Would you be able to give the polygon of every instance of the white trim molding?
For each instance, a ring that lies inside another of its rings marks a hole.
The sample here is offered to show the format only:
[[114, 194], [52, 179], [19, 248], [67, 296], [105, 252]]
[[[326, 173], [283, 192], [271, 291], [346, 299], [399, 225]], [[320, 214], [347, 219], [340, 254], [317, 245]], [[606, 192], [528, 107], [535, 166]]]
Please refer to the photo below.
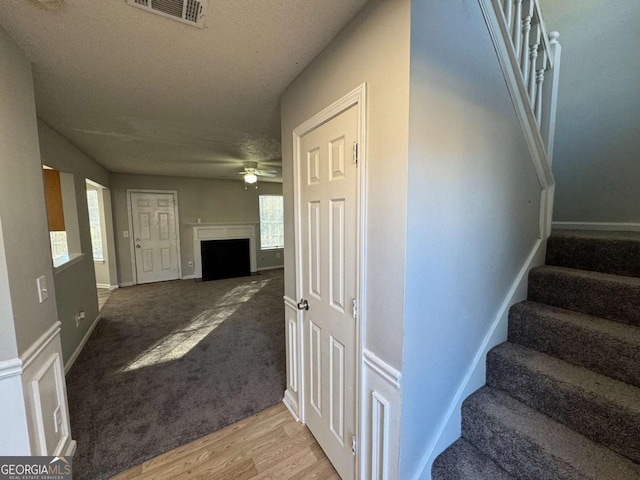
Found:
[[257, 268], [257, 270], [258, 272], [263, 271], [273, 270], [282, 269], [284, 268], [284, 264], [280, 265], [278, 265], [263, 267]]
[[401, 373], [366, 348], [363, 352], [363, 395], [361, 408], [363, 412], [362, 429], [361, 434], [360, 479], [389, 480], [398, 479], [400, 428]]
[[253, 274], [257, 271], [256, 236], [256, 222], [247, 222], [245, 223], [205, 224], [199, 224], [193, 225], [194, 278], [198, 279], [202, 278], [202, 260], [201, 245], [203, 241], [216, 240], [241, 239], [249, 239], [250, 266], [250, 270]]
[[425, 472], [430, 472], [434, 459], [461, 436], [461, 409], [463, 401], [473, 392], [486, 384], [486, 356], [491, 349], [507, 340], [507, 330], [509, 311], [511, 306], [527, 298], [528, 274], [531, 269], [544, 263], [546, 252], [546, 240], [538, 239], [535, 243], [508, 291], [501, 305], [495, 318], [486, 333], [476, 353], [458, 387], [431, 443], [426, 450], [423, 456], [414, 479], [424, 478]]
[[284, 395], [283, 402], [287, 407], [297, 421], [301, 421], [300, 408], [300, 402], [301, 396], [300, 387], [303, 381], [303, 374], [301, 366], [302, 359], [300, 358], [299, 349], [302, 330], [301, 321], [296, 301], [287, 296], [284, 296], [285, 314], [285, 333], [286, 355], [286, 389]]
[[21, 355], [22, 369], [21, 381], [23, 389], [24, 401], [32, 455], [61, 455], [67, 452], [75, 450], [71, 436], [70, 429], [68, 407], [61, 346], [59, 335], [60, 331], [60, 322], [56, 322]]
[[585, 230], [608, 231], [623, 231], [640, 232], [640, 223], [626, 222], [553, 222], [553, 229], [576, 230]]
[[78, 345], [76, 349], [71, 356], [64, 365], [64, 369], [65, 375], [67, 374], [73, 365], [79, 355], [84, 348], [88, 340], [101, 318], [101, 315], [99, 314], [85, 334], [81, 341]]
[[22, 368], [23, 362], [18, 358], [12, 359], [0, 362], [0, 380], [16, 376], [20, 376], [22, 372]]

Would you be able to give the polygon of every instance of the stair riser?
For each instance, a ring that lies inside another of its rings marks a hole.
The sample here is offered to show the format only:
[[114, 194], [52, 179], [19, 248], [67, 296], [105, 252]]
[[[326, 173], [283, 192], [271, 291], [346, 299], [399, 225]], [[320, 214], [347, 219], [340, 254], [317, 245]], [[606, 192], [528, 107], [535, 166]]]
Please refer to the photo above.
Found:
[[640, 444], [637, 440], [640, 436], [640, 410], [629, 410], [618, 404], [611, 403], [605, 398], [593, 396], [583, 390], [578, 386], [550, 377], [498, 352], [490, 352], [487, 358], [487, 385], [502, 391], [596, 442], [604, 445], [636, 462], [640, 462]]
[[580, 365], [623, 382], [640, 387], [640, 346], [622, 339], [595, 333], [585, 326], [581, 327], [575, 323], [565, 322], [539, 314], [532, 313], [519, 305], [515, 305], [510, 312], [508, 330], [508, 337], [509, 341], [556, 357], [574, 364]]
[[477, 409], [473, 404], [464, 403], [462, 413], [462, 437], [477, 447], [508, 472], [520, 479], [533, 480], [586, 480], [586, 478], [569, 465], [538, 447], [536, 443], [526, 436], [519, 434], [518, 430], [505, 425], [481, 409]]
[[528, 295], [529, 300], [633, 325], [640, 326], [640, 285], [631, 285], [611, 280], [589, 279], [567, 274], [534, 269], [530, 272]]
[[592, 238], [556, 237], [552, 235], [548, 240], [546, 264], [584, 270], [620, 275], [640, 277], [640, 241], [611, 240]]

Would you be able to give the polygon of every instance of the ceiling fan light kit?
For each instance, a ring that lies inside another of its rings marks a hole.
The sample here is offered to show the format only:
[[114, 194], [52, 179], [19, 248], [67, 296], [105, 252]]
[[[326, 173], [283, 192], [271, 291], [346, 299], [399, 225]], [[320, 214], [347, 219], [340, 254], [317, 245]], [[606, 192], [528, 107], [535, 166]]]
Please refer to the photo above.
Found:
[[274, 177], [278, 174], [276, 170], [262, 170], [258, 169], [258, 162], [252, 161], [244, 161], [243, 164], [243, 170], [238, 174], [242, 175], [245, 183], [245, 189], [247, 189], [247, 185], [251, 185], [255, 184], [257, 189], [258, 176], [270, 177]]

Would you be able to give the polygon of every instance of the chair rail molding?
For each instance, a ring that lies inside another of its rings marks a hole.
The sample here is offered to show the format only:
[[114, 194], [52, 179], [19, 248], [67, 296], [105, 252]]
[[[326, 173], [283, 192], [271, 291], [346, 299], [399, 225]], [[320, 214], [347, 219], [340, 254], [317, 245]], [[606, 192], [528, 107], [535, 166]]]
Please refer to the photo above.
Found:
[[359, 448], [361, 452], [360, 478], [376, 480], [392, 480], [398, 478], [399, 464], [401, 377], [401, 372], [392, 367], [368, 349], [363, 349], [363, 389], [362, 402], [363, 420], [361, 424], [361, 439]]

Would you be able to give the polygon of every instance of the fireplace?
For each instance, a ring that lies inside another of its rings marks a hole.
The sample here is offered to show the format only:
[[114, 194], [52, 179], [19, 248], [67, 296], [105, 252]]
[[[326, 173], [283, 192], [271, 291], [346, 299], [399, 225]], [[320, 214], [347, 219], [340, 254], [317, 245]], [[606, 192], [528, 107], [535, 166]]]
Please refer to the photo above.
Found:
[[248, 240], [249, 244], [250, 272], [253, 273], [257, 271], [256, 238], [256, 230], [257, 222], [244, 222], [240, 223], [199, 223], [193, 224], [194, 279], [203, 279], [203, 272], [202, 245], [204, 242], [211, 241], [233, 240], [237, 239]]
[[250, 266], [250, 240], [246, 238], [242, 239], [210, 240], [201, 242], [202, 280], [205, 281], [228, 278], [247, 276], [251, 275]]

